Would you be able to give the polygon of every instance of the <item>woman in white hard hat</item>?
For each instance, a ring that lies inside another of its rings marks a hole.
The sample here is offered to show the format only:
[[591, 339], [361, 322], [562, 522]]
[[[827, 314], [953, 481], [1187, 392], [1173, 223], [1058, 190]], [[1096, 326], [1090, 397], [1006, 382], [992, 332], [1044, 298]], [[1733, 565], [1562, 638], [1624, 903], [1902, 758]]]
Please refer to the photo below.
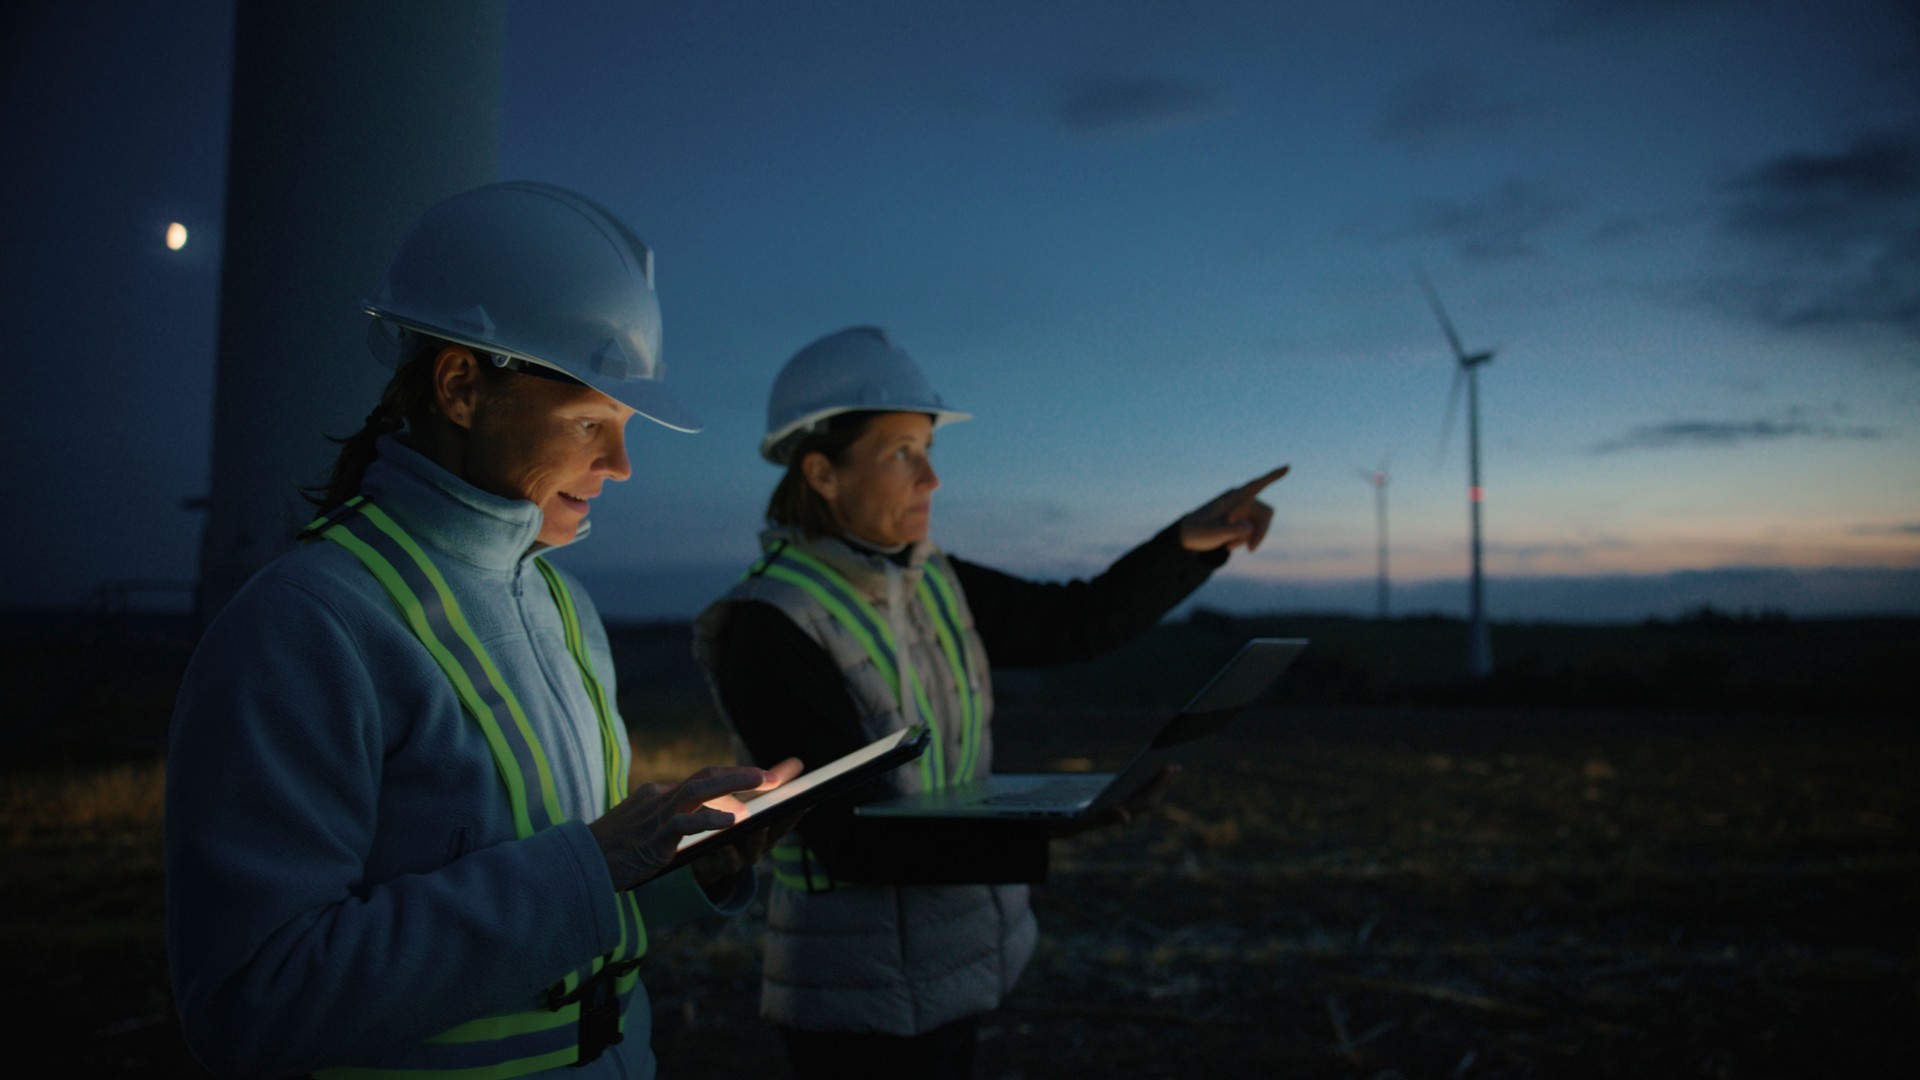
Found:
[[[1140, 634], [1203, 582], [1235, 547], [1258, 547], [1273, 513], [1257, 496], [1285, 467], [1224, 494], [1155, 535], [1090, 582], [1031, 583], [943, 553], [929, 541], [932, 494], [940, 483], [930, 460], [935, 428], [968, 417], [946, 406], [908, 355], [874, 327], [830, 334], [792, 356], [774, 383], [761, 455], [787, 470], [770, 500], [761, 561], [696, 621], [696, 654], [712, 680], [719, 706], [755, 761], [829, 759], [923, 719], [937, 735], [918, 765], [894, 771], [881, 794], [906, 793], [981, 779], [991, 771], [992, 665], [1036, 665], [1085, 660]], [[798, 1076], [967, 1076], [979, 1015], [999, 1005], [1029, 960], [1037, 935], [1021, 870], [1045, 862], [1044, 832], [934, 833], [924, 824], [904, 838], [898, 820], [858, 818], [846, 806], [815, 811], [774, 852], [776, 883], [770, 901], [761, 1011], [780, 1026]]]
[[662, 874], [682, 836], [730, 823], [729, 793], [775, 785], [798, 766], [706, 768], [681, 784], [628, 788], [629, 749], [605, 630], [584, 590], [538, 554], [586, 536], [590, 502], [630, 473], [624, 427], [637, 414], [684, 432], [699, 425], [664, 387], [650, 253], [611, 213], [569, 190], [514, 182], [468, 191], [427, 212], [400, 248], [368, 307], [377, 354], [399, 369], [361, 432], [347, 440], [302, 544], [256, 574], [206, 631], [178, 697], [171, 735], [166, 836], [169, 961], [186, 1040], [215, 1072], [246, 1075], [387, 1076], [653, 1076], [647, 998], [634, 970], [651, 934], [699, 915], [738, 910], [752, 897], [751, 850]]

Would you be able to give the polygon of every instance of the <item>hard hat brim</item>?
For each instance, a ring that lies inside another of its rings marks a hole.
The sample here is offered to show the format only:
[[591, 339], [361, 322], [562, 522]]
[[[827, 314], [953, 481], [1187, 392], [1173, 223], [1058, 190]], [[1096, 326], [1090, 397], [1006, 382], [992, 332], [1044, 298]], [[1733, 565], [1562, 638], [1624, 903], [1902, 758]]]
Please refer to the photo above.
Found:
[[635, 410], [640, 416], [675, 431], [691, 434], [699, 433], [704, 427], [703, 421], [674, 395], [662, 381], [654, 379], [616, 379], [589, 373], [585, 375], [567, 370], [559, 366], [530, 358], [523, 359], [558, 373], [570, 381], [585, 385]]
[[802, 436], [816, 425], [835, 416], [855, 412], [889, 413], [894, 412], [919, 413], [931, 416], [936, 429], [946, 424], [973, 419], [972, 414], [942, 407], [912, 405], [903, 403], [884, 406], [849, 406], [824, 409], [800, 418], [763, 438], [759, 450], [764, 460], [776, 465], [786, 466], [792, 449]]
[[661, 382], [654, 380], [587, 380], [587, 384], [633, 409], [638, 414], [660, 425], [682, 433], [695, 434], [703, 430], [704, 422], [689, 409]]
[[704, 422], [682, 403], [660, 380], [639, 378], [617, 379], [590, 372], [583, 375], [542, 359], [501, 348], [498, 344], [477, 340], [397, 315], [366, 302], [361, 309], [374, 318], [369, 330], [369, 344], [376, 357], [387, 366], [395, 366], [402, 358], [398, 341], [382, 328], [384, 324], [451, 342], [479, 352], [500, 354], [559, 373], [568, 380], [588, 386], [629, 407], [648, 420], [679, 432], [694, 434], [703, 430]]

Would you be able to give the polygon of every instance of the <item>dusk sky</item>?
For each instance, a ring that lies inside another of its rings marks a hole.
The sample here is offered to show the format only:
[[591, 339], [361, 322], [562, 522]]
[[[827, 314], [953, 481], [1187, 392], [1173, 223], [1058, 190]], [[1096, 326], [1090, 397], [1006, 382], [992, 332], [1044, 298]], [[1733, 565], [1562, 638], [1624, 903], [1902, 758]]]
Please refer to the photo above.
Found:
[[[573, 186], [610, 206], [656, 249], [670, 384], [708, 423], [697, 437], [633, 424], [634, 479], [595, 504], [591, 539], [563, 555], [613, 617], [686, 617], [747, 564], [775, 469], [756, 457], [769, 384], [784, 359], [812, 338], [853, 324], [883, 325], [971, 421], [940, 430], [934, 537], [954, 553], [1028, 575], [1086, 574], [1228, 485], [1288, 462], [1267, 546], [1234, 560], [1197, 598], [1211, 607], [1373, 610], [1374, 493], [1360, 472], [1387, 460], [1396, 609], [1461, 611], [1467, 562], [1464, 416], [1437, 454], [1454, 365], [1415, 275], [1425, 269], [1469, 348], [1499, 348], [1480, 376], [1491, 616], [1636, 617], [1709, 601], [1817, 614], [1920, 609], [1920, 16], [1894, 0], [1558, 0], [1554, 2], [643, 3], [509, 2], [499, 174]], [[72, 605], [107, 580], [192, 578], [202, 518], [180, 504], [208, 486], [232, 23], [229, 4], [35, 4], [0, 17], [8, 340], [7, 603]], [[191, 235], [178, 253], [162, 242], [174, 220]]]

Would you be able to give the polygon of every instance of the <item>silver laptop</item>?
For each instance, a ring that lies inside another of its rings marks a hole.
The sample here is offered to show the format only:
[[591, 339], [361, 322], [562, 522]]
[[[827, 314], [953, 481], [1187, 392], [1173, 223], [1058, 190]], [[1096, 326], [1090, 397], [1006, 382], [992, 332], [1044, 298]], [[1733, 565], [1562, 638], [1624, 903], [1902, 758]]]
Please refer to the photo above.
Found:
[[990, 776], [985, 782], [881, 800], [856, 807], [858, 815], [878, 817], [972, 817], [1064, 820], [1101, 813], [1133, 796], [1173, 760], [1180, 745], [1221, 731], [1245, 707], [1258, 697], [1294, 660], [1308, 643], [1305, 639], [1257, 638], [1249, 640], [1170, 721], [1161, 727], [1149, 744], [1119, 773], [1011, 774]]

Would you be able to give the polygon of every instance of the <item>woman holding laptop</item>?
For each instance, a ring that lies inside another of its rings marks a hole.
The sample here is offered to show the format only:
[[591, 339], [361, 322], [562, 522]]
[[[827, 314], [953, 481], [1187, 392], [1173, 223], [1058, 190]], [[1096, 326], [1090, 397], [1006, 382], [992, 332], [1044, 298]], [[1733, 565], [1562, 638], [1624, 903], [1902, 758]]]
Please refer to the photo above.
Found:
[[[743, 579], [698, 617], [695, 652], [712, 681], [719, 707], [755, 762], [829, 761], [909, 725], [926, 724], [934, 734], [929, 750], [865, 795], [877, 797], [958, 786], [987, 777], [992, 766], [992, 668], [1089, 660], [1139, 635], [1205, 581], [1235, 547], [1257, 548], [1273, 515], [1257, 495], [1287, 471], [1282, 467], [1219, 496], [1158, 533], [1090, 581], [1036, 584], [945, 554], [929, 540], [932, 496], [940, 482], [930, 461], [936, 427], [969, 417], [947, 406], [907, 354], [878, 329], [858, 326], [820, 338], [790, 358], [773, 385], [761, 455], [785, 471], [769, 502], [761, 556]], [[979, 844], [927, 829], [902, 845], [897, 823], [855, 817], [851, 801], [812, 812], [774, 851], [777, 884], [770, 899], [761, 1011], [780, 1026], [797, 1076], [967, 1076], [980, 1014], [999, 1005], [1031, 957], [1037, 934], [1024, 881], [1006, 867], [1033, 861], [1004, 843]], [[1012, 842], [1044, 851], [1045, 834], [1030, 831]]]

